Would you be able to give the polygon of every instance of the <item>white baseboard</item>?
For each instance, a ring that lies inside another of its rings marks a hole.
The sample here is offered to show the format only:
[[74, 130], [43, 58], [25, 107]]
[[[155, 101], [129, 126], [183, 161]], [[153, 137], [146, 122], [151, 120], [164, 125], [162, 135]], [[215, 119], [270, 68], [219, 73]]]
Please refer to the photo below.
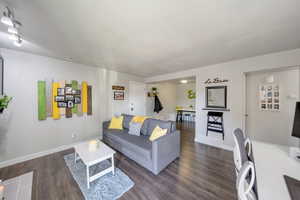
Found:
[[[64, 145], [51, 149], [35, 153], [23, 156], [13, 159], [1, 162], [0, 163], [0, 168], [6, 167], [12, 165], [26, 161], [40, 157], [54, 153], [66, 150], [71, 148], [75, 145], [83, 141], [79, 141], [71, 144], [65, 145]], [[97, 139], [95, 138], [90, 138], [89, 140], [93, 139]]]
[[229, 146], [230, 145], [221, 144], [217, 144], [213, 142], [211, 142], [207, 140], [200, 140], [200, 141], [196, 138], [195, 137], [195, 142], [204, 144], [215, 147], [227, 150], [229, 151], [233, 151], [233, 147]]

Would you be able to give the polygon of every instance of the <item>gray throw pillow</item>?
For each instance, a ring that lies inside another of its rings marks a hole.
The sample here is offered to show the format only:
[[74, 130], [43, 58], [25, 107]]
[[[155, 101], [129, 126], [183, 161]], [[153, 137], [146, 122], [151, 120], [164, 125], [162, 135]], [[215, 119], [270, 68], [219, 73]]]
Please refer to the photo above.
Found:
[[145, 120], [142, 125], [141, 130], [141, 135], [147, 135], [149, 121], [150, 119], [149, 118]]
[[123, 126], [125, 129], [129, 129], [129, 124], [134, 116], [132, 115], [122, 114], [123, 118], [124, 116], [123, 121]]
[[127, 132], [131, 135], [133, 135], [140, 136], [141, 126], [142, 128], [142, 123], [140, 123], [130, 122], [129, 125], [129, 132]]

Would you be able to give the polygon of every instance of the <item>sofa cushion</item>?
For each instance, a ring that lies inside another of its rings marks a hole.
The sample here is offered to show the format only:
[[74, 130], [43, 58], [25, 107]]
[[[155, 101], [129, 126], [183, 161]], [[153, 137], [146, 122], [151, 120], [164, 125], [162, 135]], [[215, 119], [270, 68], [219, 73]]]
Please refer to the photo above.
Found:
[[128, 130], [124, 129], [121, 130], [117, 129], [105, 129], [103, 133], [103, 135], [108, 136], [115, 134], [128, 134]]
[[129, 132], [127, 132], [131, 135], [133, 135], [140, 136], [141, 126], [142, 128], [142, 123], [130, 122], [129, 127]]
[[170, 121], [171, 123], [171, 131], [169, 132], [173, 132], [177, 130], [176, 126], [176, 122], [174, 121]]
[[123, 121], [124, 117], [122, 116], [118, 117], [112, 117], [111, 122], [110, 120], [110, 124], [108, 128], [109, 129], [115, 129], [122, 130], [123, 128]]
[[129, 129], [129, 124], [134, 116], [133, 115], [123, 114], [121, 115], [124, 117], [123, 122], [123, 126], [125, 129]]
[[143, 124], [141, 128], [141, 134], [143, 135], [147, 135], [148, 130], [148, 126], [150, 118], [149, 120], [149, 118], [147, 119], [143, 122]]
[[149, 160], [151, 160], [152, 144], [148, 139], [148, 136], [142, 136], [144, 135], [139, 136], [131, 135], [128, 134], [128, 130], [106, 130], [104, 134], [106, 138], [107, 137], [115, 142], [119, 144], [120, 147], [124, 150], [128, 149], [131, 154], [133, 154], [137, 155], [142, 158]]
[[132, 122], [138, 123], [142, 123], [141, 124], [148, 118], [150, 118], [146, 116], [142, 116], [136, 115], [138, 116], [134, 116], [132, 120]]
[[156, 126], [156, 127], [153, 131], [150, 137], [149, 136], [149, 140], [153, 142], [155, 140], [165, 135], [166, 135], [167, 131], [167, 129], [162, 129], [158, 126]]
[[150, 136], [155, 128], [157, 127], [155, 126], [158, 126], [163, 129], [167, 129], [168, 130], [167, 133], [168, 135], [171, 131], [172, 126], [172, 122], [170, 121], [166, 121], [155, 119], [149, 119], [148, 126], [147, 135]]

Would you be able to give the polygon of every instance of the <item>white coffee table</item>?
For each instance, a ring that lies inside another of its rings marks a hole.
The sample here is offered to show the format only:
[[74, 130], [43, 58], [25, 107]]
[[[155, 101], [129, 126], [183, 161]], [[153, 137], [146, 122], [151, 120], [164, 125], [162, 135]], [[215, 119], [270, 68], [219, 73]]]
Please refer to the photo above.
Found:
[[[76, 145], [75, 146], [75, 165], [77, 160], [81, 159], [86, 166], [87, 180], [87, 188], [91, 187], [90, 186], [90, 182], [94, 181], [95, 180], [108, 173], [112, 172], [114, 176], [115, 173], [114, 158], [115, 151], [102, 142], [100, 140], [98, 148], [93, 150], [89, 149], [89, 141], [86, 142], [83, 142]], [[89, 168], [94, 165], [99, 163], [110, 158], [112, 166], [98, 173], [91, 176], [90, 176], [89, 172]]]

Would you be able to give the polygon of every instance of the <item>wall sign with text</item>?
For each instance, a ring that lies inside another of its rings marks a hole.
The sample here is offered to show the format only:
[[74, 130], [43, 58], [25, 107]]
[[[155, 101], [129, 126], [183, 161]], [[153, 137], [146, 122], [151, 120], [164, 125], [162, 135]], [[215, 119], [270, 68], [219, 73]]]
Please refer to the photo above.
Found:
[[223, 79], [217, 78], [211, 79], [209, 78], [203, 83], [208, 84], [215, 84], [229, 82], [229, 80], [227, 79]]
[[125, 90], [125, 88], [126, 87], [122, 86], [113, 85], [112, 88], [112, 90]]

